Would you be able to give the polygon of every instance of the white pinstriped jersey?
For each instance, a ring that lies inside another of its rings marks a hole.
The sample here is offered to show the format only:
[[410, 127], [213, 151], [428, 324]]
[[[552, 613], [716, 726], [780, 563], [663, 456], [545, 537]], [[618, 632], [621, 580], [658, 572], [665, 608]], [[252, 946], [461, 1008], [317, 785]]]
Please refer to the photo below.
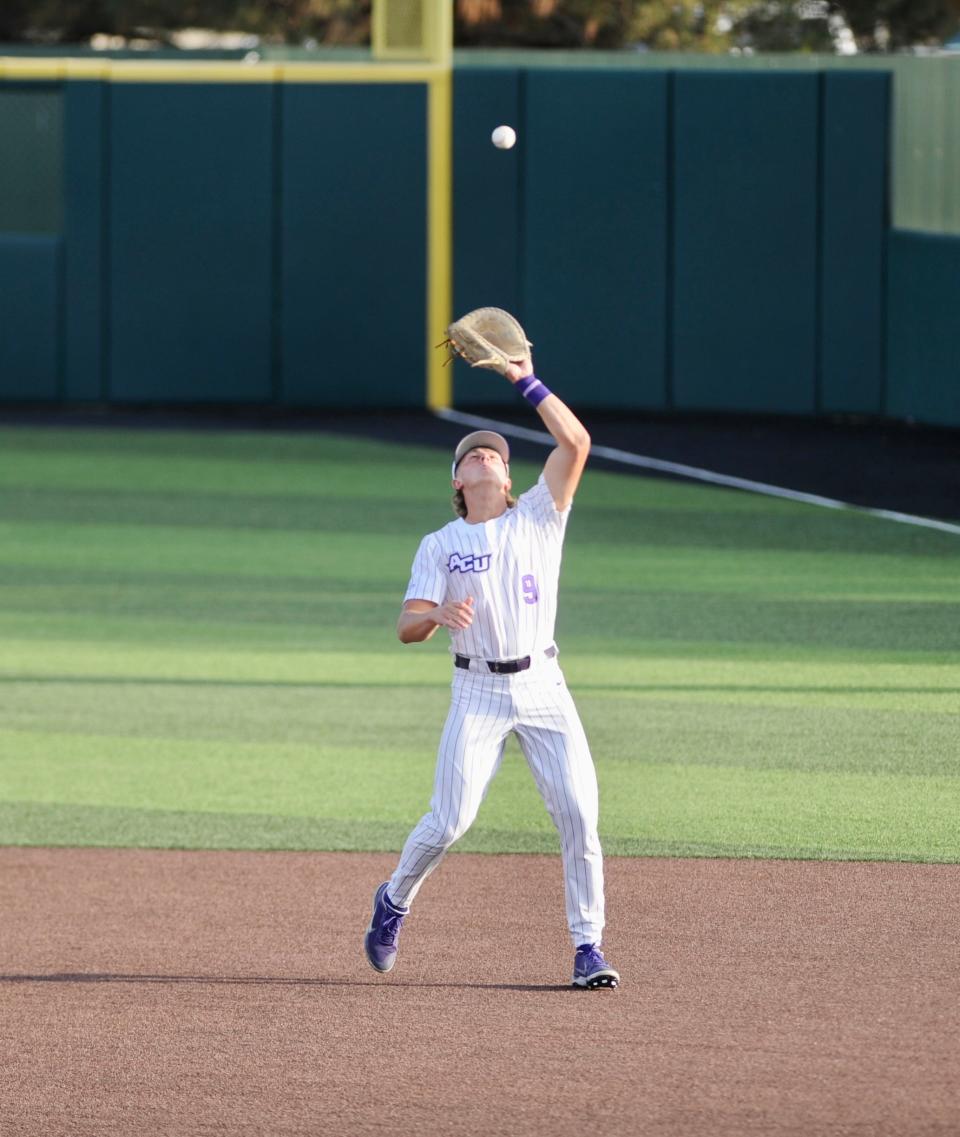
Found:
[[538, 653], [553, 645], [562, 544], [571, 507], [559, 512], [542, 473], [536, 485], [519, 497], [515, 506], [496, 519], [471, 525], [459, 518], [422, 539], [404, 600], [421, 599], [441, 604], [451, 600], [465, 601], [469, 595], [474, 599], [474, 620], [470, 628], [451, 632], [451, 652], [479, 659], [504, 661]]

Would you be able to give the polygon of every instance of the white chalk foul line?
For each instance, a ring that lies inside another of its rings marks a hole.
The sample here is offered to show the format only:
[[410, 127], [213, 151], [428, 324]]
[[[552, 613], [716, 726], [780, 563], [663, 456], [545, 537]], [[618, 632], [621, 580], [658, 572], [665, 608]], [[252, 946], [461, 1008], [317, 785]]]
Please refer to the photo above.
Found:
[[[960, 525], [900, 512], [859, 506], [836, 499], [737, 477], [683, 464], [635, 454], [616, 448], [593, 445], [590, 451], [592, 455], [629, 466], [655, 470], [713, 484], [832, 509], [853, 511], [901, 523], [938, 530], [960, 535]], [[548, 433], [461, 412], [447, 408], [440, 408], [434, 412], [440, 418], [478, 429], [495, 430], [503, 435], [552, 446], [555, 441]]]

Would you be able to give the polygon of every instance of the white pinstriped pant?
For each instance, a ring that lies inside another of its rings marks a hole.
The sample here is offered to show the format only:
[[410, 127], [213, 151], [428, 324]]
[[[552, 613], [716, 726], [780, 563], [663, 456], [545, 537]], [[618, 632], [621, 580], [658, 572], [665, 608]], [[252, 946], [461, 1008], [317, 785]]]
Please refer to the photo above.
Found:
[[561, 840], [568, 925], [575, 945], [600, 942], [604, 925], [603, 865], [598, 832], [598, 795], [596, 774], [583, 727], [555, 658], [537, 663], [530, 670], [512, 675], [483, 674], [464, 670], [455, 670], [451, 705], [439, 747], [431, 807], [409, 836], [387, 890], [393, 904], [408, 906], [448, 849], [472, 824], [500, 763], [508, 734], [514, 731]]

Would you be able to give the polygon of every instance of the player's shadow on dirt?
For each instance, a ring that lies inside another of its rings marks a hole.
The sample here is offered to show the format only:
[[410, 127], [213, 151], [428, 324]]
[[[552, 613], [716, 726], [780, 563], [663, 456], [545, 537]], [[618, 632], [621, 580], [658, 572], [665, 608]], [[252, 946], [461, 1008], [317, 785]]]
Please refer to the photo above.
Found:
[[[130, 984], [275, 986], [286, 987], [348, 987], [365, 986], [382, 987], [386, 981], [371, 979], [345, 979], [245, 976], [203, 976], [94, 973], [48, 973], [44, 974], [0, 974], [0, 984], [58, 983], [63, 984], [99, 984], [122, 983]], [[408, 981], [394, 979], [390, 985], [398, 989], [411, 988], [458, 988], [537, 992], [578, 990], [567, 984], [546, 984]]]

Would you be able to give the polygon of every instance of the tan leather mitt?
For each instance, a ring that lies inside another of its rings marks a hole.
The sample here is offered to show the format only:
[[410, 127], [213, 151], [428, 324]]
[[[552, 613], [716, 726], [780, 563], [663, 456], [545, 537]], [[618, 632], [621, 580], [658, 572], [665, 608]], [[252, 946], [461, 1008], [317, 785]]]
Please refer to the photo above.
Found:
[[505, 376], [508, 364], [519, 364], [529, 358], [532, 345], [518, 321], [506, 311], [495, 307], [484, 307], [470, 311], [449, 326], [447, 344], [453, 353], [462, 357], [473, 367], [481, 367], [494, 370]]

